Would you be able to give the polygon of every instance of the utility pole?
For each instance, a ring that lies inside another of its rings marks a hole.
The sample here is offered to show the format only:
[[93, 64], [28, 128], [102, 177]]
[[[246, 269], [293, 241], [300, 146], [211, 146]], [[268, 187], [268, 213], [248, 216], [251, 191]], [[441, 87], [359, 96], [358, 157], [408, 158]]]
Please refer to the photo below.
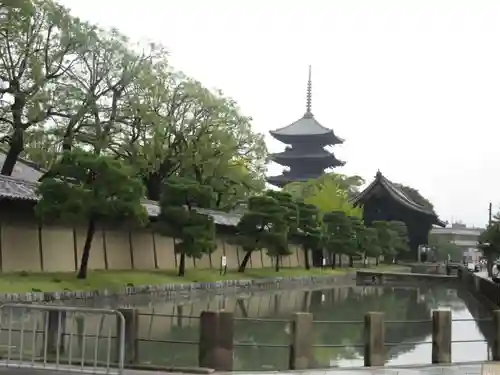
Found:
[[489, 206], [489, 215], [488, 226], [490, 226], [492, 222], [492, 204], [490, 201]]

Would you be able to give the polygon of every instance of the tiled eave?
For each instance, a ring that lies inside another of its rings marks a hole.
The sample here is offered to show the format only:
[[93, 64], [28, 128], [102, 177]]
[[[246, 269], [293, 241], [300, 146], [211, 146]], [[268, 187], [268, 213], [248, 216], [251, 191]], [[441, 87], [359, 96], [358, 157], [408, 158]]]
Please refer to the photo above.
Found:
[[[0, 198], [15, 200], [23, 200], [37, 202], [39, 199], [37, 192], [38, 183], [0, 175]], [[226, 226], [236, 226], [239, 222], [241, 220], [242, 214], [225, 212], [207, 209], [197, 208], [198, 212], [211, 216], [214, 220], [215, 224]], [[142, 204], [147, 211], [150, 217], [157, 217], [160, 212], [160, 208], [157, 202], [148, 200], [144, 200]]]
[[433, 217], [435, 224], [441, 227], [445, 227], [446, 223], [439, 219], [435, 212], [415, 202], [393, 183], [385, 177], [378, 171], [374, 181], [351, 201], [355, 205], [359, 205], [369, 198], [375, 189], [380, 186], [396, 201], [413, 211], [418, 212]]

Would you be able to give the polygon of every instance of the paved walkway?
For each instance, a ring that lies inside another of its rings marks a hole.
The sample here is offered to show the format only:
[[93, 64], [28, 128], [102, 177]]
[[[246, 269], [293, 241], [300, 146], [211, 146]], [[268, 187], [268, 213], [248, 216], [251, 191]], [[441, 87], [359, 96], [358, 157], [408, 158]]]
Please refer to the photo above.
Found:
[[[0, 374], [3, 375], [11, 374], [16, 375], [66, 375], [89, 374], [76, 371], [68, 372], [70, 371], [60, 371], [40, 369], [24, 368], [12, 368], [0, 367]], [[123, 375], [165, 375], [165, 372], [149, 371], [125, 370]], [[175, 373], [168, 373], [174, 375], [182, 375]], [[105, 374], [102, 371], [96, 374]], [[110, 374], [116, 374], [116, 372], [112, 372]]]
[[[317, 370], [300, 371], [252, 372], [214, 373], [214, 375], [500, 375], [500, 362], [489, 362], [487, 363], [461, 364], [442, 366], [437, 366], [433, 365], [425, 366], [401, 367], [369, 368], [348, 369], [336, 368]], [[46, 370], [37, 370], [25, 368], [10, 368], [0, 367], [0, 375], [14, 374], [17, 375], [74, 375], [80, 372], [66, 372]], [[153, 375], [168, 374], [165, 372], [125, 370], [124, 375]], [[182, 375], [179, 373], [167, 373], [173, 375]]]
[[473, 364], [461, 364], [445, 366], [426, 366], [404, 367], [367, 368], [351, 369], [334, 368], [325, 370], [269, 372], [265, 373], [259, 372], [235, 372], [234, 375], [262, 375], [266, 374], [281, 375], [366, 375], [500, 375], [500, 363], [489, 362], [484, 364], [477, 363]]

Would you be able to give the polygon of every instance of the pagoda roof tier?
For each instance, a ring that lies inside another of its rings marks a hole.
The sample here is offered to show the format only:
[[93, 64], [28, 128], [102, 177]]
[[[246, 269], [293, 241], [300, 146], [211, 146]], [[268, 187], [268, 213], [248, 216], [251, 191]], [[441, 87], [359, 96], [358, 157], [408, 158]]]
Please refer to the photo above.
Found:
[[382, 175], [381, 171], [378, 171], [373, 182], [353, 199], [352, 202], [355, 205], [362, 205], [371, 198], [380, 194], [380, 190], [385, 191], [393, 200], [414, 212], [418, 212], [434, 218], [434, 224], [442, 227], [446, 227], [446, 223], [439, 219], [437, 215], [432, 208], [426, 207], [418, 203], [407, 195], [406, 193], [395, 184]]
[[321, 148], [317, 150], [308, 150], [306, 151], [298, 149], [291, 147], [293, 148], [287, 148], [284, 152], [272, 154], [270, 156], [271, 160], [281, 165], [289, 166], [293, 164], [304, 163], [315, 163], [324, 164], [325, 168], [330, 167], [334, 167], [343, 166], [345, 163], [339, 160], [331, 153]]
[[267, 179], [268, 183], [269, 183], [278, 187], [283, 187], [288, 184], [292, 182], [303, 182], [318, 178], [319, 177], [325, 173], [323, 172], [319, 173], [299, 176], [293, 176], [288, 173], [275, 176], [269, 176]]
[[314, 117], [311, 112], [306, 112], [306, 114], [300, 119], [289, 125], [270, 132], [271, 135], [276, 139], [286, 144], [303, 143], [307, 142], [310, 143], [316, 143], [320, 145], [334, 145], [344, 143], [343, 139], [339, 138], [334, 134], [333, 130], [325, 127], [318, 122]]

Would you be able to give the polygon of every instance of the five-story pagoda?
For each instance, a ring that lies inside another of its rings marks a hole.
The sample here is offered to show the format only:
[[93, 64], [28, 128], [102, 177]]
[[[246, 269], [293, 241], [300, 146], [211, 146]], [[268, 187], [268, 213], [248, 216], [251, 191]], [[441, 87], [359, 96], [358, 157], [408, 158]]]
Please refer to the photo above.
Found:
[[344, 165], [345, 163], [339, 160], [329, 151], [325, 150], [325, 146], [331, 145], [342, 144], [343, 140], [337, 137], [332, 130], [321, 125], [314, 117], [311, 111], [311, 68], [309, 65], [309, 77], [307, 87], [306, 111], [302, 118], [295, 122], [285, 127], [269, 132], [273, 137], [283, 143], [288, 145], [284, 152], [272, 154], [271, 160], [283, 166], [289, 167], [289, 171], [284, 171], [281, 175], [268, 177], [268, 182], [273, 185], [281, 187], [291, 182], [300, 181], [304, 181], [317, 178], [323, 174], [325, 169]]

